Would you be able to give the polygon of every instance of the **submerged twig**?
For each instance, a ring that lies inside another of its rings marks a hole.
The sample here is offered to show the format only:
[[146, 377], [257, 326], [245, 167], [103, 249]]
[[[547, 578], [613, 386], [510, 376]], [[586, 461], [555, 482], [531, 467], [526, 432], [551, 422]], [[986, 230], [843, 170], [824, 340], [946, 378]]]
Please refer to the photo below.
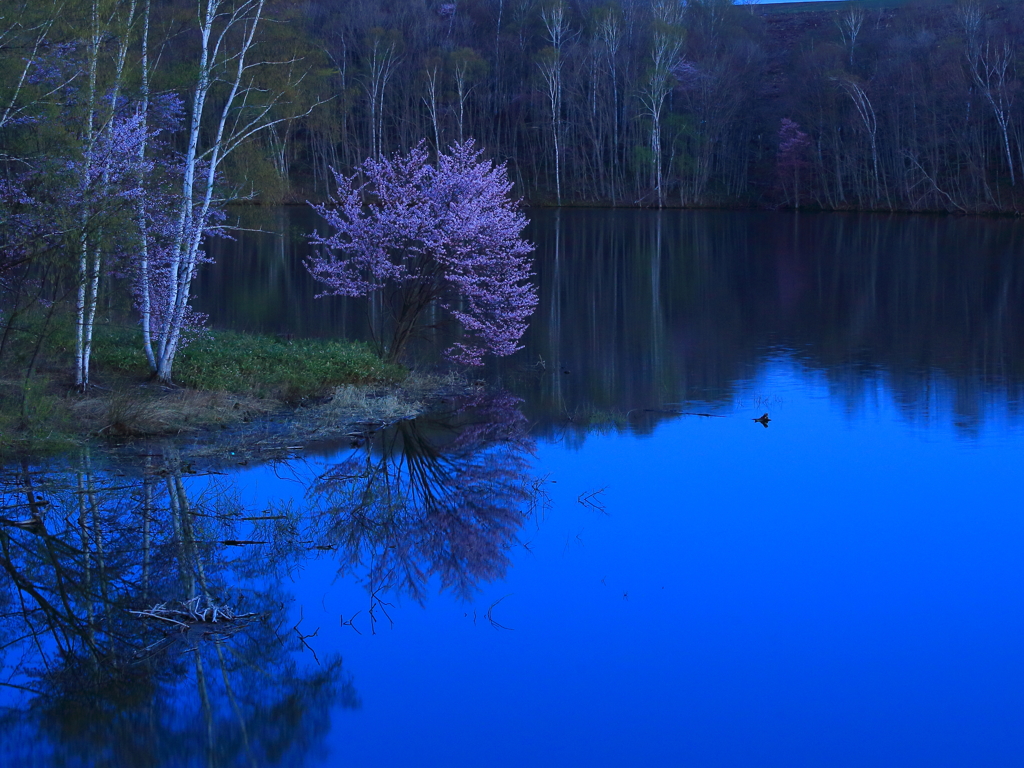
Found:
[[505, 626], [496, 621], [493, 617], [492, 612], [495, 607], [505, 599], [515, 593], [511, 593], [500, 598], [490, 605], [486, 614], [486, 616], [492, 627], [497, 630], [502, 629], [511, 631], [515, 631], [513, 629]]
[[607, 514], [605, 506], [599, 498], [605, 491], [607, 486], [591, 491], [585, 491], [579, 495], [577, 500], [582, 506], [596, 510], [601, 512]]

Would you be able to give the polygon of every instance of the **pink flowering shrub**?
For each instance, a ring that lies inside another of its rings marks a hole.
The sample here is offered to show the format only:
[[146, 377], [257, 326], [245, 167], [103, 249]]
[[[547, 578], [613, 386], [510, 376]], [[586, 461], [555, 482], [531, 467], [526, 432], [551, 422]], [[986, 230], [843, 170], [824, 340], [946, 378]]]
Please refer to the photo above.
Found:
[[465, 365], [480, 365], [484, 354], [503, 356], [515, 352], [537, 302], [530, 257], [534, 246], [520, 236], [528, 221], [510, 195], [512, 187], [504, 166], [482, 160], [471, 139], [440, 154], [433, 165], [422, 142], [407, 154], [377, 160], [367, 159], [352, 176], [335, 175], [339, 189], [328, 205], [314, 206], [335, 232], [329, 236], [313, 235], [313, 242], [323, 246], [322, 255], [306, 262], [310, 273], [326, 287], [322, 295], [363, 296], [379, 290], [390, 313], [390, 342], [380, 344], [389, 361], [398, 359], [408, 341], [420, 327], [423, 311], [434, 304], [460, 325], [463, 337], [446, 351], [447, 358]]

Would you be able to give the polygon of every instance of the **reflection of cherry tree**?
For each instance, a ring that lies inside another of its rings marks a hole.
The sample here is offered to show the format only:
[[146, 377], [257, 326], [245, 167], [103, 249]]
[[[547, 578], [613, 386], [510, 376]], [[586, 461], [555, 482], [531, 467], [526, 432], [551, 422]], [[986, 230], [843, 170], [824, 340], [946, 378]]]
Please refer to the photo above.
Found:
[[508, 553], [525, 518], [524, 509], [531, 496], [527, 467], [532, 448], [518, 399], [504, 393], [473, 396], [446, 413], [401, 423], [378, 435], [363, 448], [319, 477], [310, 490], [311, 499], [318, 508], [324, 542], [340, 551], [342, 573], [366, 570], [366, 585], [372, 595], [395, 590], [422, 601], [431, 580], [467, 599], [478, 582], [501, 578], [510, 564]]
[[[355, 695], [342, 674], [340, 658], [321, 658], [322, 665], [309, 669], [300, 661], [301, 643], [284, 623], [287, 598], [276, 587], [244, 586], [222, 541], [236, 537], [242, 510], [228, 492], [200, 479], [191, 483], [174, 464], [131, 477], [93, 469], [88, 454], [66, 471], [39, 473], [25, 465], [16, 475], [0, 478], [0, 722], [6, 764], [214, 765], [296, 763], [327, 732], [329, 710], [338, 703], [356, 705]], [[195, 620], [162, 623], [152, 605], [194, 606], [203, 615]], [[229, 593], [240, 594], [246, 605], [233, 610], [223, 603]], [[211, 607], [220, 608], [219, 621], [211, 621]]]

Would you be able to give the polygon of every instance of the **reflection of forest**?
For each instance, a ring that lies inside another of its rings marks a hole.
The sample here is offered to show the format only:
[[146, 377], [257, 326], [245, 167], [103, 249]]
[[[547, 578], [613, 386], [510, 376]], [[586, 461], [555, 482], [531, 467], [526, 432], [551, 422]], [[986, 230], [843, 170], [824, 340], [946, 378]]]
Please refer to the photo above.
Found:
[[88, 453], [55, 469], [7, 468], [0, 491], [0, 704], [0, 721], [5, 765], [258, 765], [299, 763], [327, 730], [332, 706], [357, 706], [354, 690], [343, 674], [340, 656], [333, 655], [315, 666], [302, 658], [299, 639], [286, 627], [283, 595], [262, 570], [243, 563], [225, 542], [236, 537], [245, 517], [228, 487], [186, 476], [172, 458], [140, 469], [96, 467]]
[[[766, 356], [786, 351], [803, 366], [822, 371], [837, 390], [854, 400], [868, 379], [883, 376], [898, 402], [911, 413], [932, 403], [938, 388], [961, 419], [978, 415], [993, 392], [1019, 392], [1024, 379], [1024, 266], [1021, 262], [1024, 231], [1017, 221], [946, 217], [724, 212], [534, 211], [542, 306], [529, 331], [523, 357], [501, 368], [506, 377], [519, 373], [533, 417], [546, 424], [565, 423], [567, 415], [636, 410], [631, 422], [644, 428], [644, 410], [682, 401], [719, 401], [730, 397], [738, 381], [751, 379]], [[543, 358], [544, 373], [522, 374]]]
[[[553, 210], [531, 209], [528, 236], [536, 243], [541, 302], [525, 340], [526, 350], [494, 369], [526, 397], [530, 415], [543, 429], [565, 423], [567, 416], [592, 424], [594, 414], [612, 417], [634, 411], [630, 421], [643, 429], [656, 414], [637, 415], [668, 402], [728, 399], [738, 380], [750, 379], [768, 351], [790, 350], [802, 364], [823, 371], [836, 388], [854, 398], [870, 377], [884, 376], [899, 402], [913, 413], [940, 390], [957, 417], [972, 420], [995, 390], [1018, 391], [1024, 378], [1024, 347], [1020, 329], [1024, 304], [1024, 267], [1020, 264], [1023, 226], [1013, 219], [719, 211]], [[303, 236], [316, 222], [304, 209], [283, 209], [279, 224], [288, 237], [252, 234], [218, 245], [217, 262], [204, 279], [199, 304], [217, 326], [280, 333], [358, 336], [365, 332], [364, 303], [334, 299], [312, 300], [316, 290], [300, 263], [309, 252]]]
[[423, 601], [431, 584], [468, 597], [479, 582], [502, 578], [510, 562], [507, 554], [528, 514], [533, 487], [527, 464], [532, 447], [518, 400], [506, 394], [481, 392], [440, 412], [375, 433], [310, 481], [307, 505], [286, 499], [260, 511], [246, 510], [231, 475], [198, 473], [172, 452], [149, 453], [140, 464], [104, 463], [87, 452], [45, 470], [27, 463], [0, 473], [0, 740], [4, 745], [4, 765], [299, 765], [329, 731], [331, 709], [359, 705], [338, 653], [315, 653], [288, 619], [289, 594], [280, 584], [310, 557], [336, 558], [340, 574], [366, 584], [369, 628], [387, 612], [388, 597], [403, 593]]

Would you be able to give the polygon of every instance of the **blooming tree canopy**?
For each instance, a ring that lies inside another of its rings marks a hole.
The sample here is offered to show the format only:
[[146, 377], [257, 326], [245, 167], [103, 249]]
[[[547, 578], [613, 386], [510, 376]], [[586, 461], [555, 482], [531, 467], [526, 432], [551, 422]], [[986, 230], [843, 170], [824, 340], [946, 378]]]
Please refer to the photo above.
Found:
[[518, 344], [537, 302], [529, 255], [534, 246], [520, 236], [528, 221], [510, 195], [512, 186], [504, 167], [482, 159], [472, 140], [454, 145], [432, 164], [422, 142], [407, 154], [365, 161], [351, 177], [335, 173], [339, 191], [327, 205], [313, 206], [335, 231], [329, 236], [313, 235], [312, 242], [324, 246], [322, 255], [306, 262], [312, 276], [325, 285], [324, 295], [363, 296], [382, 290], [393, 322], [390, 344], [381, 344], [389, 359], [396, 360], [419, 325], [423, 310], [435, 304], [461, 325], [463, 336], [446, 351], [446, 357], [461, 364], [480, 365], [483, 354], [508, 355], [520, 348]]

